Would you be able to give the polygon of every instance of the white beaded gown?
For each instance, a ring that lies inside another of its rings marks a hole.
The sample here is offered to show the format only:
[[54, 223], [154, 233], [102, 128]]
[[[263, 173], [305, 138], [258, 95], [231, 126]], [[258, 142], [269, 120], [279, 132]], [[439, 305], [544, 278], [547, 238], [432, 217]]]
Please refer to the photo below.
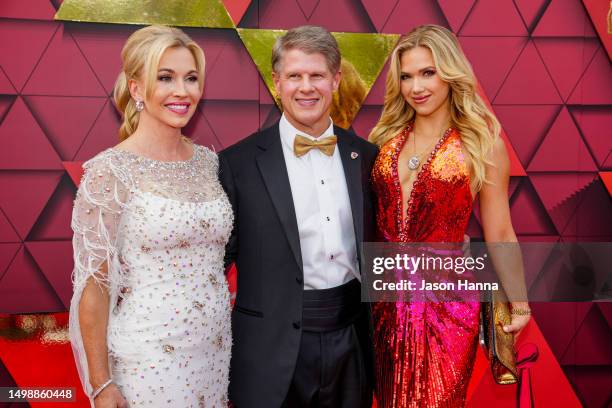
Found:
[[[193, 157], [187, 161], [171, 162], [156, 161], [114, 148], [107, 149], [84, 164], [85, 172], [76, 197], [72, 220], [75, 269], [73, 273], [74, 292], [70, 312], [70, 335], [80, 377], [87, 395], [92, 392], [79, 324], [78, 307], [82, 292], [88, 279], [92, 277], [107, 287], [111, 296], [107, 339], [112, 377], [131, 407], [226, 407], [231, 345], [230, 298], [223, 268], [224, 249], [232, 228], [233, 218], [231, 206], [218, 180], [218, 159], [215, 153], [195, 144]], [[104, 261], [108, 266], [108, 273], [99, 272]]]

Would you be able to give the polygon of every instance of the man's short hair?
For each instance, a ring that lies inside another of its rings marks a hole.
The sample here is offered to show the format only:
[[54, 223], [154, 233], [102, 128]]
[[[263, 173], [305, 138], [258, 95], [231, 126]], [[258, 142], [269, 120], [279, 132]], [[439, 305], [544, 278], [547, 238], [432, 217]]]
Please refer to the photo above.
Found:
[[334, 75], [340, 68], [341, 56], [336, 39], [323, 27], [306, 25], [294, 28], [290, 30], [284, 35], [276, 40], [272, 52], [272, 68], [274, 73], [279, 73], [282, 59], [284, 52], [293, 49], [298, 49], [307, 54], [313, 54], [317, 53], [322, 54], [325, 58], [329, 69]]

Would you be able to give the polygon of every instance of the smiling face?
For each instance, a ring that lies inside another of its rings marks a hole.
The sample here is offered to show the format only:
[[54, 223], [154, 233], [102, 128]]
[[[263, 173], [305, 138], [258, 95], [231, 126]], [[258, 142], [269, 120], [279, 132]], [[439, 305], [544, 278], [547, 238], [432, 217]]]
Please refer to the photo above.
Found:
[[[186, 47], [174, 47], [166, 50], [161, 57], [153, 90], [144, 102], [145, 108], [140, 114], [142, 120], [146, 116], [164, 126], [168, 126], [177, 129], [184, 128], [193, 115], [202, 94], [198, 80], [199, 76], [196, 66], [196, 62], [192, 54]], [[142, 93], [145, 84], [141, 81], [135, 81], [132, 92], [138, 99], [143, 100]]]
[[405, 100], [415, 111], [417, 116], [444, 115], [450, 115], [450, 111], [449, 96], [450, 88], [449, 84], [440, 77], [435, 65], [431, 51], [427, 48], [418, 46], [403, 52], [400, 61], [401, 70], [400, 77], [400, 86], [401, 92]]
[[323, 55], [319, 53], [308, 54], [298, 49], [289, 49], [282, 55], [279, 71], [272, 74], [276, 92], [280, 97], [285, 116], [290, 123], [297, 129], [310, 135], [316, 137], [320, 135], [328, 128], [330, 123], [329, 115], [333, 92], [337, 90], [340, 80], [340, 71], [335, 74], [331, 72]]

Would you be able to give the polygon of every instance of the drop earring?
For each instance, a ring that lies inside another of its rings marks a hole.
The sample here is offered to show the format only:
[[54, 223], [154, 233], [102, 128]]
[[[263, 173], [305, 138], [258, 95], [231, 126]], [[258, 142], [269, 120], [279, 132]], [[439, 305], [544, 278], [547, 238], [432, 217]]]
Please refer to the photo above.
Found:
[[144, 102], [141, 100], [136, 100], [135, 105], [136, 110], [139, 112], [141, 112], [144, 108]]

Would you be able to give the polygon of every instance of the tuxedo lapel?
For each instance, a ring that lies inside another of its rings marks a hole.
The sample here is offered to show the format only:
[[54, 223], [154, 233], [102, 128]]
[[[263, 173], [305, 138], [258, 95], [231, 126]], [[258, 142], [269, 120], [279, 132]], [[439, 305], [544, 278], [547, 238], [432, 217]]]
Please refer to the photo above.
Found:
[[358, 253], [359, 253], [359, 245], [363, 240], [363, 197], [361, 171], [361, 156], [359, 150], [355, 148], [354, 141], [337, 128], [335, 128], [335, 133], [338, 137], [338, 146], [344, 170], [345, 176], [351, 207]]
[[297, 263], [303, 274], [303, 268], [297, 221], [287, 169], [282, 149], [278, 125], [269, 129], [263, 141], [257, 145], [262, 151], [256, 160], [259, 169], [269, 195], [272, 201], [281, 223]]

